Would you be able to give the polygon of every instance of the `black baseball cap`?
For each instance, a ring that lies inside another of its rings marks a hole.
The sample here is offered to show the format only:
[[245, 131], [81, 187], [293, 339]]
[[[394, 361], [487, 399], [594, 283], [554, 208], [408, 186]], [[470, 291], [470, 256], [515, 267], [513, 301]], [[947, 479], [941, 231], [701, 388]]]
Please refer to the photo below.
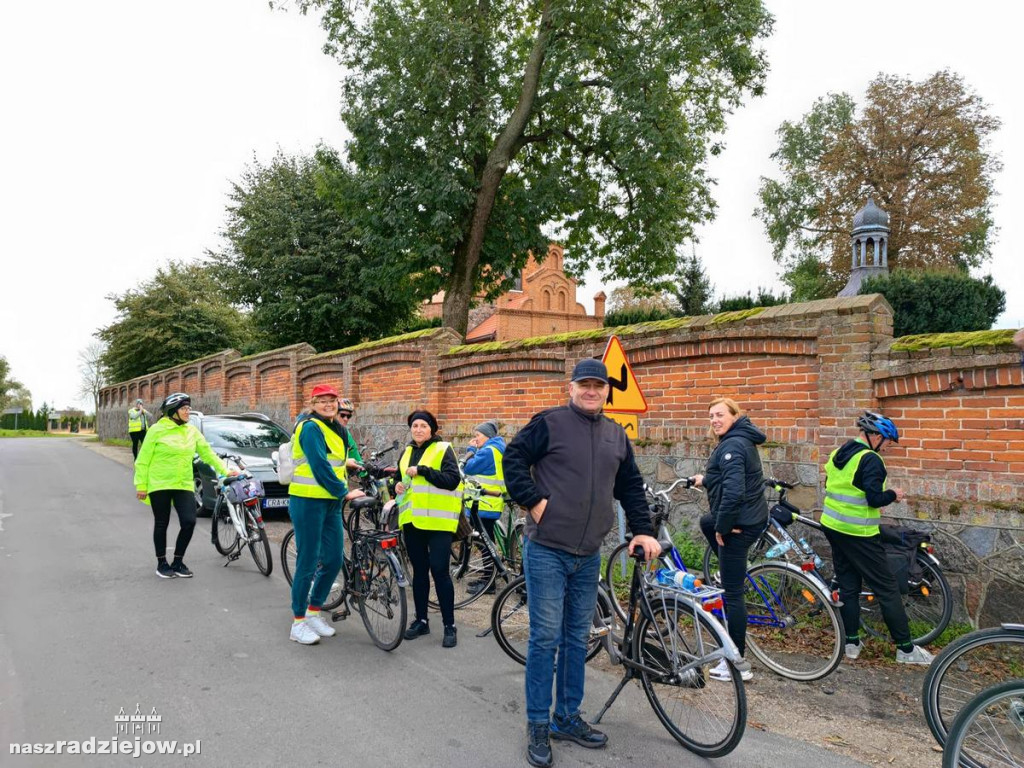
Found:
[[606, 366], [599, 360], [592, 358], [587, 358], [578, 362], [573, 371], [571, 381], [575, 382], [587, 379], [596, 379], [608, 384], [608, 376]]

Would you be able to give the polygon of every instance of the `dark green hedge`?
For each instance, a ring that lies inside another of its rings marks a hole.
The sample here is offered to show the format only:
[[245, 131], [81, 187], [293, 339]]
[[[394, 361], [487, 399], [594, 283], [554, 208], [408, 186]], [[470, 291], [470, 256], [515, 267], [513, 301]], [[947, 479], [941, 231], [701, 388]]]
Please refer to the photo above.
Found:
[[894, 337], [916, 334], [941, 333], [988, 330], [1005, 308], [1005, 292], [993, 283], [991, 276], [976, 279], [964, 272], [911, 272], [897, 271], [885, 277], [875, 277], [864, 281], [859, 294], [882, 293], [894, 310]]

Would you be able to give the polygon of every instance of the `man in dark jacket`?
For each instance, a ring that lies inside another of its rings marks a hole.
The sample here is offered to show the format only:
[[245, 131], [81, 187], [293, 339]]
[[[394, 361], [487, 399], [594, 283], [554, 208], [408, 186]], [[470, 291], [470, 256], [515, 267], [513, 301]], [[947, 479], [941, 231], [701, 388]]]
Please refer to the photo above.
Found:
[[[634, 542], [649, 559], [659, 554], [640, 473], [630, 443], [622, 427], [601, 414], [610, 389], [605, 364], [590, 358], [576, 364], [569, 387], [570, 404], [537, 413], [510, 443], [504, 457], [505, 482], [512, 499], [527, 510], [523, 559], [529, 597], [530, 635], [527, 654], [525, 691], [528, 726], [528, 761], [535, 766], [551, 766], [552, 760], [549, 738], [569, 740], [588, 748], [604, 747], [608, 737], [590, 727], [579, 715], [584, 692], [585, 654], [597, 598], [601, 543], [615, 522], [613, 498], [622, 502]], [[557, 650], [558, 674], [554, 717], [550, 713]]]

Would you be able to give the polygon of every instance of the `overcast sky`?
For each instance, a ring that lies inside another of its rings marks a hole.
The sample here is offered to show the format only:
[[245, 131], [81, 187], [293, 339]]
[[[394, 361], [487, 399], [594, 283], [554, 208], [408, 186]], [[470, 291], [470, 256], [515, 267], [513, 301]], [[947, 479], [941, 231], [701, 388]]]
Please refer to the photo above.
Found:
[[[170, 259], [193, 259], [218, 244], [230, 183], [254, 157], [268, 161], [279, 146], [287, 152], [308, 151], [320, 141], [341, 148], [345, 134], [338, 117], [340, 69], [320, 51], [324, 36], [314, 18], [268, 10], [267, 0], [184, 0], [172, 4], [117, 0], [52, 0], [48, 2], [4, 2], [0, 8], [0, 230], [0, 353], [33, 395], [34, 403], [92, 406], [78, 396], [77, 355], [115, 315], [107, 294], [125, 292]], [[1004, 122], [992, 145], [1003, 161], [994, 214], [998, 230], [988, 270], [1007, 293], [1007, 310], [996, 327], [1024, 326], [1024, 281], [1013, 276], [1024, 239], [1024, 153], [1019, 82], [1011, 53], [1019, 47], [1016, 25], [1006, 23], [1006, 6], [992, 0], [973, 3], [912, 2], [811, 3], [769, 0], [777, 25], [768, 46], [771, 69], [765, 97], [751, 101], [730, 118], [725, 153], [711, 164], [719, 207], [717, 221], [701, 230], [700, 254], [719, 295], [781, 285], [761, 224], [752, 218], [760, 176], [776, 173], [767, 155], [776, 147], [775, 130], [783, 119], [798, 119], [825, 92], [847, 91], [860, 103], [867, 84], [880, 70], [921, 79], [944, 67], [962, 74]], [[579, 297], [592, 310], [591, 296], [603, 285], [591, 274]]]

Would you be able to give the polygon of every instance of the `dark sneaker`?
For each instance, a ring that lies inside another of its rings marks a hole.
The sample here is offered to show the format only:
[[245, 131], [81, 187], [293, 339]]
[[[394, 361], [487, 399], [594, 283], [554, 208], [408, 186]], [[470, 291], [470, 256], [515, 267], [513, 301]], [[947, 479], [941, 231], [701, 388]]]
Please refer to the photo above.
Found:
[[167, 579], [176, 578], [178, 574], [165, 562], [160, 562], [158, 566], [156, 573], [159, 577]]
[[171, 569], [177, 577], [184, 578], [192, 578], [193, 574], [183, 562], [178, 562], [170, 566]]
[[404, 639], [411, 640], [424, 635], [428, 635], [430, 632], [428, 621], [416, 619], [409, 627], [404, 634]]
[[445, 648], [451, 648], [457, 645], [456, 627], [452, 626], [445, 626], [444, 631], [442, 645]]
[[468, 594], [471, 596], [475, 596], [483, 592], [486, 594], [495, 594], [496, 590], [493, 580], [488, 587], [487, 581], [476, 581], [468, 583]]
[[555, 739], [572, 741], [586, 748], [600, 748], [607, 745], [607, 736], [603, 733], [594, 729], [579, 716], [581, 715], [577, 714], [564, 719], [556, 715], [552, 720], [550, 727], [550, 736]]
[[552, 765], [553, 759], [549, 738], [549, 728], [547, 724], [539, 723], [530, 723], [528, 727], [527, 759], [530, 764], [539, 768], [547, 768]]

